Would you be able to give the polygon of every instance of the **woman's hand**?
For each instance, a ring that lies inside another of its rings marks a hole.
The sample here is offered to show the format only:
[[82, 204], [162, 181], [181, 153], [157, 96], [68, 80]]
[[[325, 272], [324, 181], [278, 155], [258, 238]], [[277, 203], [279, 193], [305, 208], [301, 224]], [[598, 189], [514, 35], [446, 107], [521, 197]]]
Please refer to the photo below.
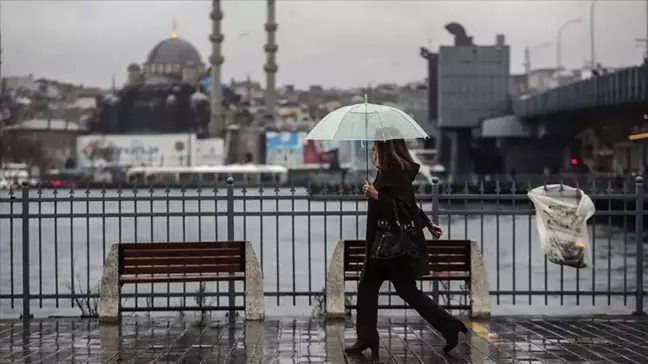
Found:
[[367, 181], [367, 182], [363, 187], [363, 194], [368, 197], [373, 199], [377, 199], [378, 197], [378, 192], [375, 188], [371, 182]]
[[444, 232], [442, 228], [437, 225], [432, 223], [432, 224], [428, 226], [428, 230], [434, 237], [438, 238], [442, 236]]

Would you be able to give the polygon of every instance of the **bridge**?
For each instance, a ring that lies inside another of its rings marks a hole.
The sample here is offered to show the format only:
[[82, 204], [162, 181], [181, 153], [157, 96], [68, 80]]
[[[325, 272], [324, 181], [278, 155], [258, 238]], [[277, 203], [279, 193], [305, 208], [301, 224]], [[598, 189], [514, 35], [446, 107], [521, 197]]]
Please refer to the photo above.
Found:
[[558, 114], [597, 109], [608, 108], [635, 107], [643, 104], [644, 108], [643, 112], [648, 112], [648, 65], [620, 69], [614, 72], [605, 74], [549, 90], [524, 98], [514, 101], [513, 106], [514, 111], [517, 116], [525, 119], [540, 118]]
[[[534, 94], [524, 96], [512, 102], [512, 114], [484, 119], [480, 129], [481, 148], [478, 155], [485, 156], [495, 150], [501, 161], [499, 165], [504, 174], [514, 170], [518, 173], [553, 173], [568, 170], [584, 173], [595, 171], [616, 174], [645, 169], [648, 152], [644, 143], [631, 142], [629, 135], [648, 133], [648, 65], [625, 68]], [[487, 161], [479, 164], [488, 165]]]

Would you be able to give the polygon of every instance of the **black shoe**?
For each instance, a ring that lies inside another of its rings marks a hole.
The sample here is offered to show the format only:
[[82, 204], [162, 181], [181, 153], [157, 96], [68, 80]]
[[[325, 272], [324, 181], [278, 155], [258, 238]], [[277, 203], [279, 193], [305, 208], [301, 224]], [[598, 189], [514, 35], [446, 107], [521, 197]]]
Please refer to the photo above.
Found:
[[467, 334], [468, 330], [466, 326], [462, 323], [460, 327], [450, 334], [445, 334], [443, 335], [446, 341], [446, 345], [442, 349], [444, 353], [446, 355], [451, 351], [458, 345], [459, 341], [459, 333]]
[[372, 357], [377, 357], [379, 348], [379, 340], [368, 342], [370, 341], [365, 341], [357, 340], [353, 345], [349, 346], [344, 349], [345, 353], [352, 355], [358, 355], [367, 349], [371, 349]]

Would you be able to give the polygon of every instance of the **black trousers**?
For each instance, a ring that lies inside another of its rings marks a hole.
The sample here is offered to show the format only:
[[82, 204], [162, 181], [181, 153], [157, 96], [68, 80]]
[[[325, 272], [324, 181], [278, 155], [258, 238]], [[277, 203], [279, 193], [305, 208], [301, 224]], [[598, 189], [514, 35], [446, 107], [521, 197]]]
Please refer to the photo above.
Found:
[[365, 263], [364, 270], [358, 285], [356, 328], [358, 340], [368, 342], [372, 342], [378, 339], [377, 325], [378, 311], [378, 296], [380, 288], [385, 280], [391, 281], [397, 294], [412, 308], [416, 310], [425, 320], [445, 337], [449, 337], [462, 327], [461, 321], [439, 306], [435, 301], [418, 289], [416, 283], [415, 262], [407, 257], [385, 260], [380, 260], [369, 258]]

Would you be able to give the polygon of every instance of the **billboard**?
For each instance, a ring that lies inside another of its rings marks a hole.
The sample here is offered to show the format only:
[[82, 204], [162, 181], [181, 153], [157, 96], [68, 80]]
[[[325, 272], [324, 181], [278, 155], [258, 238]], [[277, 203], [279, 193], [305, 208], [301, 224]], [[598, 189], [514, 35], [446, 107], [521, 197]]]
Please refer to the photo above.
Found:
[[306, 132], [297, 132], [293, 131], [279, 132], [272, 131], [266, 133], [266, 163], [282, 165], [288, 167], [299, 166], [313, 164], [333, 163], [339, 160], [339, 153], [340, 147], [339, 142], [333, 141], [325, 141], [305, 140]]
[[214, 165], [223, 164], [223, 158], [224, 144], [222, 139], [197, 139], [195, 134], [165, 134], [159, 135], [149, 134], [143, 135], [85, 135], [77, 137], [77, 162], [79, 167], [101, 167], [108, 166], [119, 167], [142, 166], [166, 166], [171, 167], [203, 164]]

